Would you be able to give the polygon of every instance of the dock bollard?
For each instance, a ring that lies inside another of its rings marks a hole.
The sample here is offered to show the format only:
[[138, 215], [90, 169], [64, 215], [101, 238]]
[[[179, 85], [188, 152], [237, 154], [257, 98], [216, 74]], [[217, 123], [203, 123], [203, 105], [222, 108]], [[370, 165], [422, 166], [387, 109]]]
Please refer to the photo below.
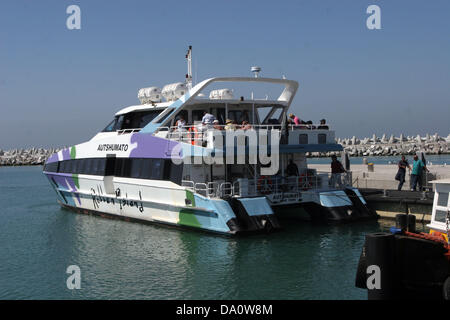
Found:
[[395, 218], [396, 222], [396, 228], [400, 229], [403, 231], [408, 230], [406, 231], [412, 232], [416, 232], [416, 216], [412, 214], [397, 214]]
[[427, 195], [426, 191], [422, 191], [420, 200], [426, 200], [427, 199]]
[[393, 299], [395, 296], [395, 267], [394, 263], [395, 259], [395, 236], [390, 233], [375, 233], [366, 235], [366, 244], [367, 278], [368, 300], [380, 300]]

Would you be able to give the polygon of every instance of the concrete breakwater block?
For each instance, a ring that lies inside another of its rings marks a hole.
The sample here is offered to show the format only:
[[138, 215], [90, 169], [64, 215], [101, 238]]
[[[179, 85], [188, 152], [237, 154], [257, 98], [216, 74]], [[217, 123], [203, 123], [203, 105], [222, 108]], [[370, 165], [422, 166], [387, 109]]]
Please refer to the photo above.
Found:
[[[359, 139], [354, 136], [351, 138], [340, 138], [336, 139], [337, 143], [342, 145], [344, 149], [351, 157], [373, 156], [387, 156], [412, 155], [419, 151], [423, 151], [427, 154], [437, 155], [438, 154], [450, 154], [450, 134], [446, 137], [441, 137], [436, 133], [432, 135], [427, 134], [423, 137], [419, 135], [406, 137], [402, 134], [398, 137], [391, 135], [388, 139], [386, 134], [383, 134], [381, 138], [376, 136], [375, 133], [372, 137], [368, 138]], [[311, 157], [329, 157], [332, 155], [339, 155], [340, 152], [317, 152], [306, 154]]]
[[28, 149], [16, 149], [5, 151], [0, 149], [0, 166], [10, 166], [33, 165], [41, 165], [45, 163], [49, 156], [63, 149], [61, 148], [51, 148], [47, 149], [41, 148], [30, 148]]

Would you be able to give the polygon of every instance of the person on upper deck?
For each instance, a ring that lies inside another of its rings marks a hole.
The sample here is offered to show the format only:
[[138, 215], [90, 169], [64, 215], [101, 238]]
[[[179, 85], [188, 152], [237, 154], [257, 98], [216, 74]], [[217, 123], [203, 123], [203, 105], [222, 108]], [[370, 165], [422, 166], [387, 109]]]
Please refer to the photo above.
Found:
[[326, 125], [326, 121], [325, 119], [321, 119], [320, 122], [320, 126], [319, 124], [318, 129], [330, 130], [329, 129], [328, 125]]
[[178, 131], [182, 131], [185, 130], [186, 122], [183, 116], [181, 114], [176, 122], [175, 126], [176, 126]]
[[216, 120], [215, 116], [211, 114], [208, 111], [204, 111], [204, 114], [202, 120], [202, 124], [205, 125], [212, 125], [214, 120]]
[[307, 128], [308, 129], [313, 130], [311, 129], [316, 129], [316, 127], [314, 126], [312, 121], [310, 120], [306, 122]]
[[219, 122], [219, 120], [214, 120], [213, 123], [213, 128], [217, 130], [222, 130], [222, 128]]
[[226, 130], [236, 130], [236, 125], [233, 120], [229, 119], [227, 119], [226, 122], [226, 126], [223, 128]]
[[248, 121], [244, 120], [243, 122], [242, 120], [241, 129], [243, 130], [247, 130], [252, 129], [252, 127], [249, 123]]
[[302, 122], [298, 117], [291, 113], [290, 115], [289, 113], [289, 123], [292, 124], [296, 125], [300, 125]]

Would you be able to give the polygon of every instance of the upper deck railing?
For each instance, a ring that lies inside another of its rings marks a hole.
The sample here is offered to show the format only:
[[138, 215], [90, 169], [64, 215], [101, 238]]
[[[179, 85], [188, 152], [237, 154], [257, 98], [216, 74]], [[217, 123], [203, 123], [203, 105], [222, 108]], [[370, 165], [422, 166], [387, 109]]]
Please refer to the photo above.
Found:
[[[249, 130], [254, 130], [257, 132], [260, 130], [272, 131], [270, 130], [279, 130], [279, 135], [281, 136], [283, 129], [283, 125], [279, 124], [247, 124], [239, 125], [235, 124], [219, 125], [209, 125], [198, 124], [196, 125], [192, 125], [165, 127], [161, 127], [156, 131], [155, 135], [164, 138], [177, 141], [189, 143], [200, 146], [206, 146], [209, 135], [209, 132], [215, 131], [215, 133], [219, 133], [226, 134], [226, 133], [240, 130], [244, 133]], [[303, 133], [307, 135], [310, 133], [320, 133], [325, 136], [322, 143], [331, 143], [334, 142], [334, 132], [330, 130], [328, 125], [324, 126], [319, 124], [303, 124], [301, 125], [288, 125], [287, 128], [289, 132]], [[308, 139], [304, 137], [296, 136], [296, 142], [289, 141], [289, 143], [293, 143], [300, 144], [303, 139], [304, 144], [309, 144]], [[332, 134], [332, 139], [327, 139], [327, 134]]]

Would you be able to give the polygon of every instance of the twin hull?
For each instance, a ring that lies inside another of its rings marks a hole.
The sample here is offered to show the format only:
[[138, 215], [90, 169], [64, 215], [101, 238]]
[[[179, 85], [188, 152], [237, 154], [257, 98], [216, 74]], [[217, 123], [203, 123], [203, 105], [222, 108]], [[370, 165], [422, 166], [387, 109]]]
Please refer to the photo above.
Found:
[[[245, 203], [246, 209], [241, 210], [241, 217], [237, 217], [229, 202], [221, 199], [209, 199], [178, 186], [172, 182], [112, 177], [103, 177], [45, 172], [56, 192], [61, 205], [84, 213], [105, 214], [119, 218], [160, 223], [175, 226], [192, 228], [231, 235], [251, 231], [266, 231], [270, 229], [279, 227], [265, 198], [240, 199], [236, 200]], [[114, 193], [106, 193], [107, 183], [112, 183], [114, 187]], [[253, 208], [246, 203], [260, 203]], [[242, 219], [242, 213], [247, 219]]]

